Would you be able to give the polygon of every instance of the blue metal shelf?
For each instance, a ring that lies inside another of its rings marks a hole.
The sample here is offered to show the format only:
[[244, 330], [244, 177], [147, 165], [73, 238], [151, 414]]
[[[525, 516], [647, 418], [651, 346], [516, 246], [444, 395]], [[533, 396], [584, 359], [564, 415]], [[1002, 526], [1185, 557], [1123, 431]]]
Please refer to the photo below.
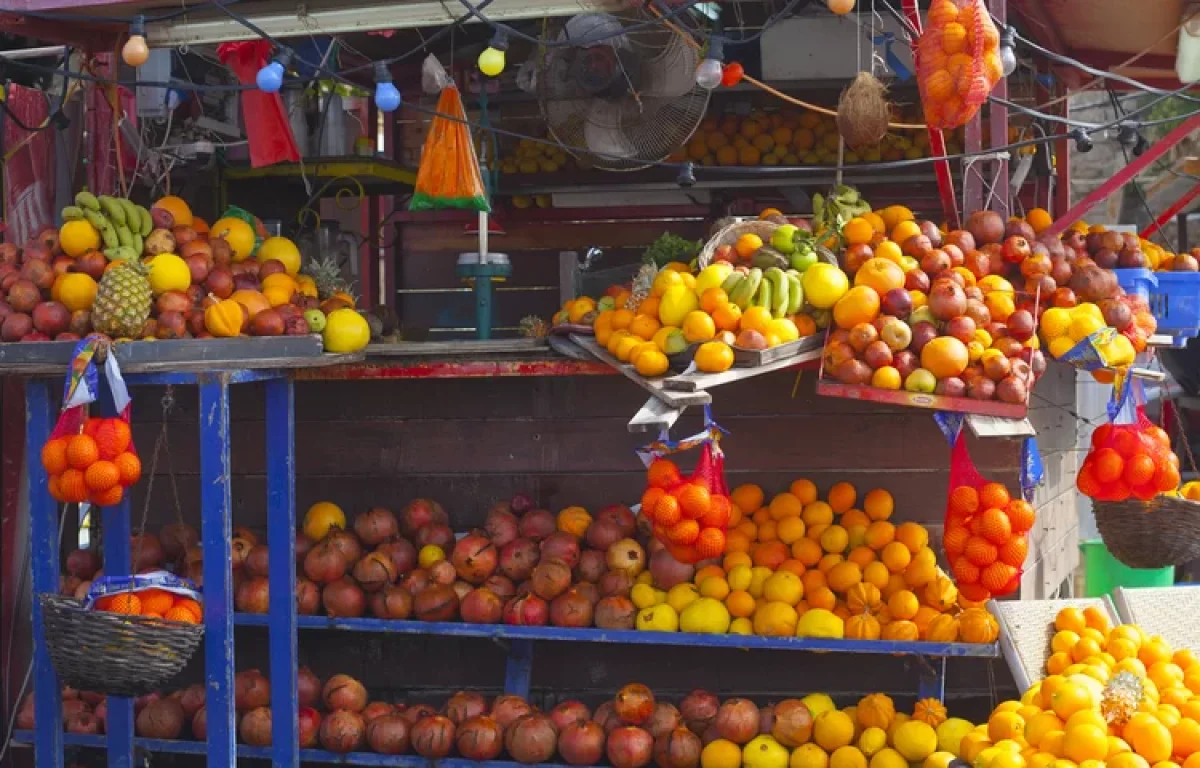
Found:
[[[935, 658], [969, 657], [974, 658], [999, 658], [998, 644], [938, 643], [929, 642], [809, 638], [784, 638], [757, 636], [677, 633], [628, 630], [582, 629], [549, 627], [385, 620], [374, 618], [331, 618], [323, 616], [297, 616], [298, 628], [393, 634], [454, 636], [514, 640], [578, 642], [750, 649], [916, 656]], [[269, 616], [265, 614], [236, 613], [234, 620], [238, 626], [270, 626]]]

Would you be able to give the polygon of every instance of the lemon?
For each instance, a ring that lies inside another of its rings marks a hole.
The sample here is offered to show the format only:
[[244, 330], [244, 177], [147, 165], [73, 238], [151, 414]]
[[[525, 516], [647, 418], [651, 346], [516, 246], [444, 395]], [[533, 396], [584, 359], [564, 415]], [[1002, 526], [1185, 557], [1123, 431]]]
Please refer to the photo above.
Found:
[[632, 601], [638, 609], [643, 609], [651, 607], [665, 601], [667, 595], [660, 590], [657, 590], [648, 584], [644, 583], [638, 583], [632, 588], [630, 596]]
[[1098, 331], [1102, 330], [1105, 326], [1104, 322], [1102, 318], [1098, 319], [1089, 313], [1076, 313], [1071, 322], [1068, 332], [1069, 337], [1074, 341], [1078, 342]]
[[366, 319], [354, 309], [344, 308], [333, 311], [327, 315], [325, 328], [322, 335], [324, 351], [334, 353], [353, 353], [365, 348], [370, 339], [370, 328]]
[[679, 617], [675, 610], [667, 603], [660, 603], [643, 609], [638, 612], [636, 620], [636, 626], [638, 630], [647, 631], [676, 632], [679, 627]]
[[733, 265], [728, 262], [715, 262], [701, 271], [695, 281], [694, 290], [698, 295], [703, 296], [704, 292], [710, 288], [722, 286], [723, 281], [733, 272]]
[[801, 277], [803, 292], [807, 301], [818, 309], [829, 309], [849, 290], [849, 281], [845, 273], [837, 266], [823, 262], [817, 262], [804, 271]]
[[796, 325], [791, 319], [785, 317], [783, 318], [773, 318], [768, 324], [768, 332], [777, 335], [780, 339], [781, 343], [785, 343], [795, 341], [799, 338], [799, 331]]
[[806, 743], [797, 748], [792, 752], [788, 768], [827, 768], [829, 759], [827, 753], [814, 743]]
[[841, 747], [850, 745], [853, 741], [855, 728], [853, 719], [843, 711], [833, 709], [823, 713], [815, 718], [812, 739], [822, 748], [831, 753]]
[[680, 613], [689, 605], [700, 597], [698, 589], [694, 584], [688, 583], [680, 583], [671, 588], [667, 593], [666, 602], [676, 613]]
[[1060, 358], [1067, 353], [1074, 347], [1075, 343], [1069, 336], [1061, 336], [1050, 341], [1048, 347], [1051, 356], [1056, 359]]
[[803, 585], [799, 576], [790, 571], [778, 571], [766, 579], [763, 585], [762, 597], [769, 601], [776, 601], [795, 606], [803, 596]]
[[1067, 334], [1069, 330], [1072, 320], [1070, 313], [1065, 308], [1053, 307], [1045, 310], [1040, 320], [1040, 331], [1046, 340], [1052, 340]]
[[886, 748], [881, 750], [872, 757], [870, 761], [870, 768], [908, 768], [908, 762], [894, 749], [890, 748]]
[[949, 718], [938, 726], [936, 731], [938, 750], [958, 755], [960, 743], [963, 737], [973, 729], [973, 724], [961, 718]]
[[788, 750], [777, 742], [774, 738], [768, 735], [761, 735], [756, 737], [744, 746], [742, 753], [742, 765], [746, 768], [787, 768], [790, 756]]
[[753, 628], [755, 634], [774, 637], [789, 637], [794, 636], [798, 619], [798, 615], [794, 607], [782, 602], [769, 602], [756, 609], [753, 616]]
[[946, 751], [938, 751], [931, 754], [922, 764], [922, 768], [948, 768], [950, 762], [955, 759], [955, 755]]
[[671, 287], [683, 285], [683, 280], [681, 276], [677, 271], [669, 269], [662, 269], [657, 274], [652, 284], [651, 295], [660, 297], [665, 294], [666, 290]]
[[154, 295], [158, 296], [168, 291], [186, 291], [191, 283], [191, 275], [189, 267], [183, 259], [172, 253], [161, 253], [153, 258], [149, 263], [150, 269], [148, 278]]
[[860, 736], [858, 742], [858, 748], [868, 759], [887, 746], [887, 733], [881, 728], [875, 727], [871, 727], [864, 730]]
[[989, 768], [1025, 768], [1026, 764], [1026, 760], [1019, 752], [1000, 748], [996, 755], [993, 756], [989, 764]]
[[309, 508], [304, 517], [302, 528], [305, 535], [314, 542], [320, 541], [328, 534], [331, 528], [345, 529], [346, 523], [345, 514], [339, 506], [331, 502], [323, 501], [314, 504]]
[[988, 722], [988, 731], [989, 739], [995, 743], [1008, 739], [1018, 739], [1023, 738], [1026, 723], [1022, 717], [1014, 712], [1000, 712], [993, 715]]
[[690, 603], [679, 616], [679, 627], [683, 632], [723, 634], [727, 632], [731, 619], [728, 611], [722, 602], [713, 598], [703, 597]]
[[801, 616], [797, 624], [796, 637], [842, 638], [844, 635], [844, 621], [830, 611], [823, 609], [810, 609]]
[[437, 563], [446, 559], [445, 554], [441, 547], [432, 544], [422, 547], [418, 555], [418, 564], [422, 569], [426, 569], [430, 568]]
[[806, 696], [801, 700], [809, 710], [811, 715], [814, 719], [825, 713], [833, 710], [836, 708], [832, 700], [827, 694], [819, 693], [813, 693]]
[[936, 733], [932, 727], [923, 722], [915, 720], [909, 720], [896, 729], [893, 740], [895, 748], [910, 762], [921, 762], [931, 754], [937, 750], [938, 742]]
[[679, 284], [667, 288], [660, 298], [659, 310], [658, 314], [661, 325], [681, 327], [684, 319], [689, 313], [699, 308], [699, 303], [696, 293], [690, 288], [685, 285]]
[[753, 579], [751, 566], [739, 565], [731, 569], [727, 575], [727, 581], [730, 589], [735, 591], [739, 590], [748, 591]]
[[867, 768], [867, 759], [860, 750], [852, 746], [846, 746], [838, 749], [830, 756], [830, 768]]
[[757, 599], [763, 596], [764, 585], [766, 581], [774, 572], [769, 568], [761, 566], [756, 566], [751, 569], [752, 577], [750, 584], [746, 589], [750, 594]]
[[736, 618], [731, 623], [728, 632], [729, 634], [746, 635], [750, 635], [754, 634], [753, 625], [751, 619], [747, 618]]
[[737, 744], [725, 739], [717, 739], [704, 746], [700, 756], [700, 762], [701, 768], [739, 768], [742, 760], [742, 753]]

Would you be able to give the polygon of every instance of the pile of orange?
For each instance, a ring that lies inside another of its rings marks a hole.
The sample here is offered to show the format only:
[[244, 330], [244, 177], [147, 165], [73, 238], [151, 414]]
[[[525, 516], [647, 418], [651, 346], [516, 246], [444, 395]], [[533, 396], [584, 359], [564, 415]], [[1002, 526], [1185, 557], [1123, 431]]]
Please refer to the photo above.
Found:
[[63, 503], [81, 503], [86, 501], [99, 506], [113, 506], [122, 500], [125, 489], [137, 482], [141, 474], [141, 463], [133, 448], [129, 424], [118, 418], [89, 418], [80, 434], [53, 438], [43, 446], [41, 454], [42, 463], [49, 476], [48, 489], [53, 498]]
[[727, 496], [714, 492], [699, 478], [685, 480], [676, 464], [668, 459], [658, 458], [647, 469], [647, 488], [641, 499], [641, 512], [654, 526], [655, 535], [679, 562], [690, 563], [705, 559], [720, 557], [726, 546], [726, 530], [733, 506]]
[[961, 593], [970, 600], [980, 601], [1014, 592], [1019, 584], [1020, 572], [1028, 551], [1028, 533], [1036, 518], [1031, 505], [1021, 498], [1012, 499], [1004, 484], [990, 482], [978, 488], [967, 485], [957, 486], [950, 492], [943, 542], [947, 557]]
[[918, 43], [919, 85], [927, 122], [932, 127], [948, 129], [963, 125], [976, 113], [995, 84], [1004, 76], [999, 53], [1000, 34], [992, 22], [985, 5], [977, 0], [934, 0], [929, 10], [927, 25]]
[[1077, 488], [1080, 493], [1099, 501], [1123, 501], [1132, 497], [1146, 502], [1161, 493], [1175, 492], [1180, 482], [1179, 459], [1172, 449], [1169, 435], [1158, 426], [1120, 425], [1106, 424], [1096, 429], [1092, 435], [1091, 448], [1077, 476]]
[[138, 615], [191, 624], [201, 623], [203, 619], [203, 609], [198, 601], [161, 589], [152, 588], [110, 595], [97, 599], [96, 610], [132, 615]]

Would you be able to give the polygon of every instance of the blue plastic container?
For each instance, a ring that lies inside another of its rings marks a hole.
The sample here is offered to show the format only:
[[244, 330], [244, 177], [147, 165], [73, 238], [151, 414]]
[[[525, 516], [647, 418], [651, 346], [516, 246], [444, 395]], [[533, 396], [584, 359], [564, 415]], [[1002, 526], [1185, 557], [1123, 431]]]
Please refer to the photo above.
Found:
[[1157, 286], [1150, 292], [1149, 305], [1157, 321], [1159, 334], [1164, 334], [1173, 337], [1175, 346], [1184, 346], [1188, 339], [1200, 335], [1200, 272], [1156, 272]]
[[1114, 269], [1113, 271], [1117, 277], [1119, 285], [1127, 294], [1137, 296], [1149, 303], [1150, 297], [1159, 284], [1155, 273], [1148, 269], [1142, 268], [1133, 268], [1131, 269]]

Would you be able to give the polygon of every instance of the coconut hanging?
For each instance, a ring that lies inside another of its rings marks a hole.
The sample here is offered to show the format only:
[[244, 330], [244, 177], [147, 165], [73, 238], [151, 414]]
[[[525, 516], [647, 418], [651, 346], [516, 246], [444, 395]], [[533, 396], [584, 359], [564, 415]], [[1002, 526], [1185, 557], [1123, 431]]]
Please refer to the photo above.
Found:
[[878, 79], [868, 72], [859, 72], [854, 81], [841, 94], [837, 110], [837, 123], [840, 135], [852, 150], [878, 146], [888, 129], [890, 111], [886, 95], [886, 88]]

